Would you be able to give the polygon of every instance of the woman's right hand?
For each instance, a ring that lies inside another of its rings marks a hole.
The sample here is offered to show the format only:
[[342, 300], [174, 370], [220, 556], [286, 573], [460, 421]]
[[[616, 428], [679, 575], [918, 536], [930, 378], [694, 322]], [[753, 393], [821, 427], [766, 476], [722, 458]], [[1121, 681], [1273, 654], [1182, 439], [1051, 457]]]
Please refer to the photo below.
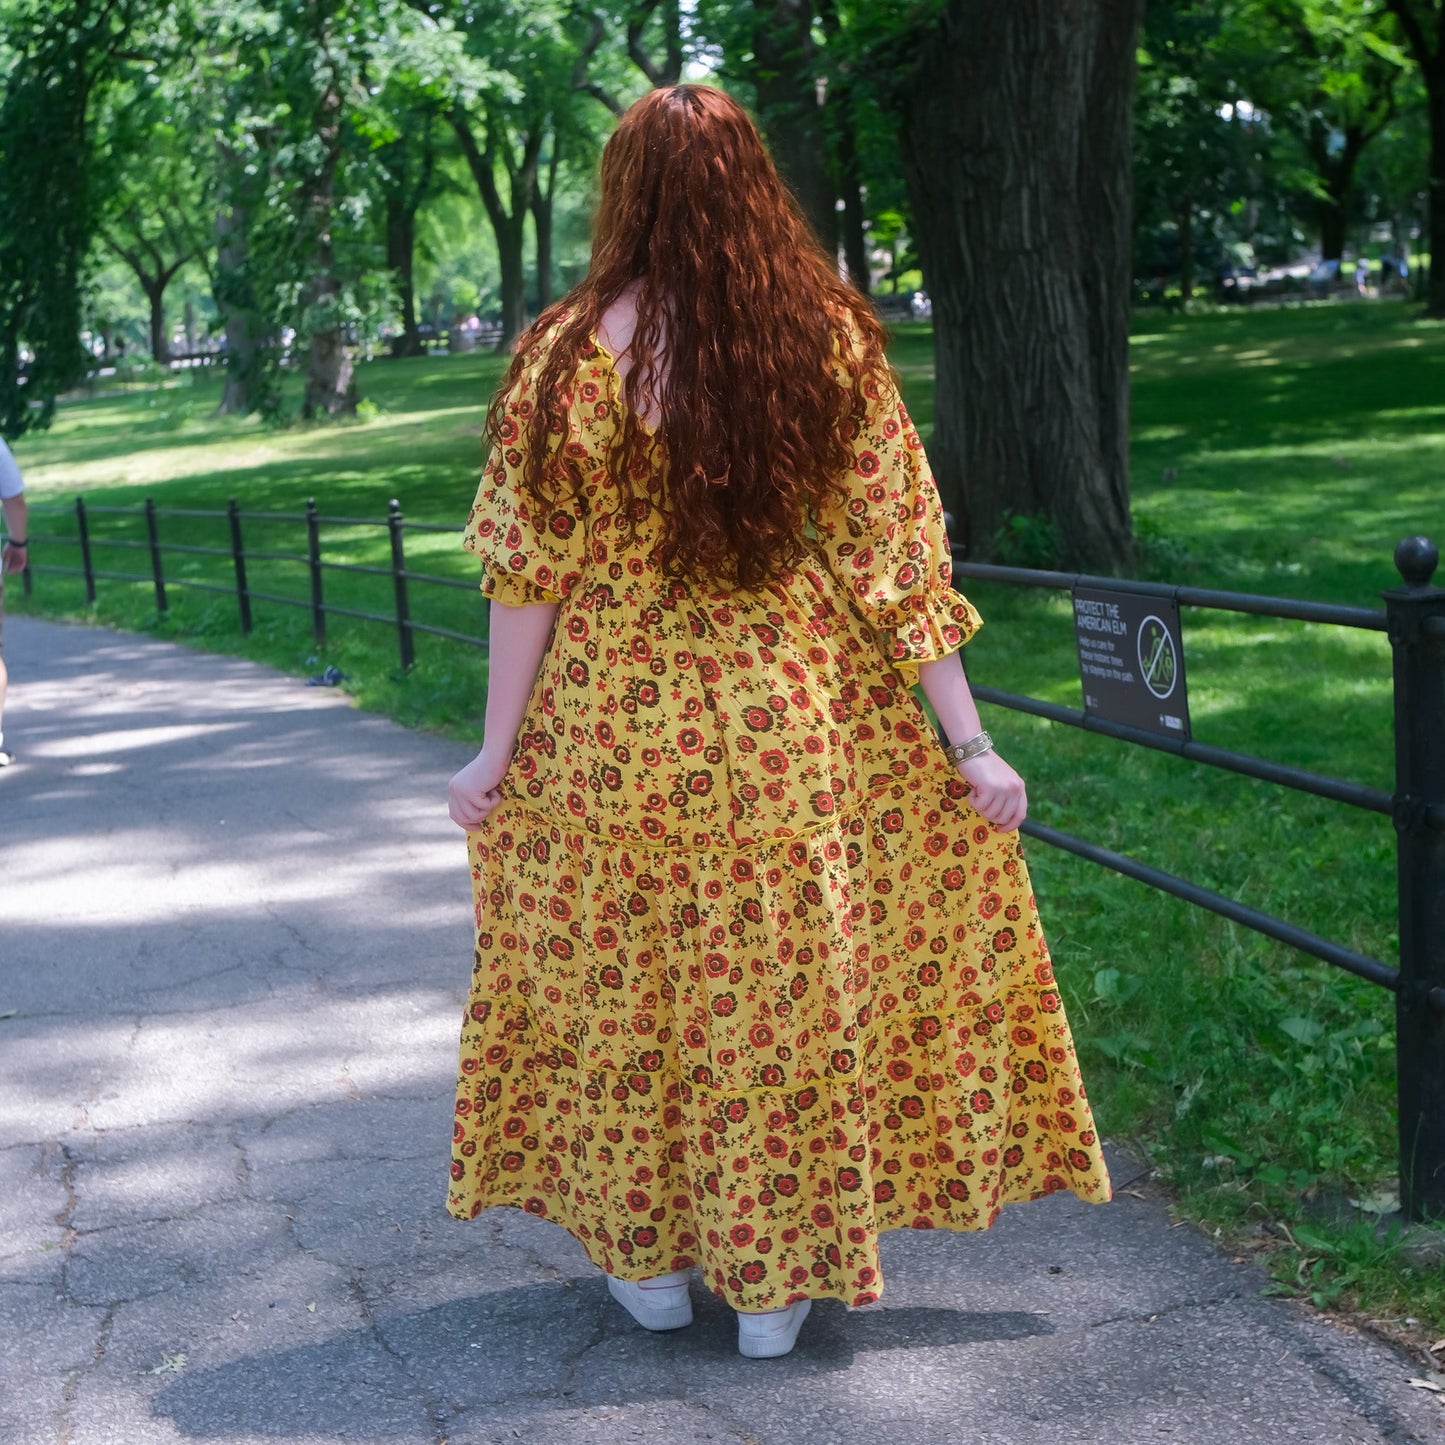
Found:
[[996, 752], [990, 751], [958, 765], [959, 771], [970, 787], [969, 801], [972, 807], [997, 830], [1015, 831], [1027, 815], [1027, 801], [1025, 785], [1021, 777]]
[[501, 757], [489, 752], [485, 745], [477, 757], [457, 772], [450, 781], [448, 791], [449, 817], [459, 826], [469, 831], [478, 828], [501, 800], [500, 786], [511, 761], [510, 756]]

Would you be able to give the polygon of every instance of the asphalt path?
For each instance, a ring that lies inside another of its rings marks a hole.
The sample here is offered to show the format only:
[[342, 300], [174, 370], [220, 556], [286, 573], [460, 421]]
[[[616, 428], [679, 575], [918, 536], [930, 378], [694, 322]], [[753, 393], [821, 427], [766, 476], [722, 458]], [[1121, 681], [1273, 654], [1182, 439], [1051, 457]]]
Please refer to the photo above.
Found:
[[1445, 1407], [1408, 1383], [1416, 1367], [1381, 1343], [1263, 1294], [1264, 1276], [1170, 1219], [1166, 1202], [1125, 1153], [1112, 1153], [1118, 1199], [1094, 1208], [1066, 1197], [1010, 1208], [986, 1235], [898, 1232], [884, 1239], [885, 1298], [863, 1311], [818, 1304], [792, 1356], [756, 1363], [737, 1356], [732, 1313], [695, 1284], [696, 1324], [667, 1336], [646, 1335], [608, 1297], [602, 1276], [558, 1227], [506, 1209], [464, 1226], [444, 1216], [455, 1042], [470, 961], [469, 895], [462, 838], [445, 817], [444, 787], [466, 749], [355, 710], [344, 697], [258, 666], [140, 637], [11, 616], [4, 627], [13, 687], [4, 725], [20, 761], [0, 775], [0, 1059], [0, 1441], [5, 1445], [254, 1445], [728, 1442], [761, 1445], [1051, 1445], [1055, 1442], [1413, 1442], [1445, 1439]]

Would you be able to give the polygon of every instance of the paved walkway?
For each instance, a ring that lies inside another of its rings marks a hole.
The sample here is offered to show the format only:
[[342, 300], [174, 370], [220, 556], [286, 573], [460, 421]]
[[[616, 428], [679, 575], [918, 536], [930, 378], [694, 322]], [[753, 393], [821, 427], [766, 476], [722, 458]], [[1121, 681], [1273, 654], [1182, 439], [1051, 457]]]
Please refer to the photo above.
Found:
[[442, 1212], [455, 1035], [471, 949], [463, 844], [443, 813], [444, 784], [465, 750], [353, 710], [343, 697], [244, 663], [136, 637], [10, 617], [4, 637], [14, 683], [5, 729], [22, 761], [0, 777], [0, 1013], [0, 1143], [0, 1441], [7, 1445], [148, 1445], [152, 1442], [607, 1445], [620, 1441], [1045, 1445], [1057, 1442], [1401, 1442], [1445, 1439], [1445, 1409], [1407, 1383], [1412, 1367], [1384, 1346], [1261, 1296], [1262, 1276], [1217, 1255], [1115, 1157], [1118, 1202], [1092, 1209], [1066, 1197], [1011, 1209], [988, 1235], [894, 1234], [885, 1239], [886, 1300], [862, 1312], [822, 1303], [788, 1360], [746, 1363], [735, 1354], [731, 1313], [700, 1291], [692, 1330], [648, 1337], [607, 1298], [601, 1276], [559, 1229], [510, 1210], [463, 1227]]

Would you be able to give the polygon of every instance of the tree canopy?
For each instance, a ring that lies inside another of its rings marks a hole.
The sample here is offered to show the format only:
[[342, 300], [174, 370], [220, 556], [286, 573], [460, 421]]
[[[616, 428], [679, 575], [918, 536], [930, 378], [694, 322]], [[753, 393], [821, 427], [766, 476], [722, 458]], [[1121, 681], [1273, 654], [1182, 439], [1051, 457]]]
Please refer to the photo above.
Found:
[[[314, 417], [353, 410], [357, 353], [417, 354], [429, 346], [509, 345], [519, 330], [585, 268], [597, 156], [619, 113], [648, 87], [690, 78], [726, 85], [755, 110], [784, 175], [845, 274], [895, 317], [921, 289], [932, 296], [939, 358], [937, 470], [971, 551], [987, 554], [1017, 521], [1036, 515], [1057, 559], [1121, 564], [1130, 550], [1121, 434], [1126, 395], [1121, 329], [1131, 297], [1189, 301], [1223, 276], [1370, 254], [1404, 277], [1445, 217], [1445, 0], [1152, 0], [1140, 22], [1135, 0], [1083, 0], [1066, 15], [1025, 3], [1001, 10], [967, 0], [477, 0], [0, 0], [0, 430], [45, 426], [57, 396], [97, 366], [145, 353], [164, 366], [188, 348], [223, 352], [227, 410], [281, 415], [285, 367], [302, 374], [300, 409]], [[1023, 377], [1067, 399], [1066, 443], [1030, 442], [1024, 413], [1042, 404]], [[1445, 315], [1445, 268], [1436, 268], [1424, 299]], [[1050, 480], [1049, 456], [1072, 455], [1067, 482]]]

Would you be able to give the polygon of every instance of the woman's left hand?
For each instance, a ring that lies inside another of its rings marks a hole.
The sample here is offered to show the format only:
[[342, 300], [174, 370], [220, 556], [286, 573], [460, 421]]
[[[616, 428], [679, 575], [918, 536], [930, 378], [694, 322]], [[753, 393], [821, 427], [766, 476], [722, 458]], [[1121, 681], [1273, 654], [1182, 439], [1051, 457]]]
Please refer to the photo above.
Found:
[[510, 764], [510, 756], [499, 757], [489, 752], [485, 745], [477, 756], [450, 779], [448, 791], [449, 817], [459, 826], [469, 831], [478, 828], [502, 799], [500, 786]]
[[970, 786], [969, 801], [976, 811], [998, 831], [1015, 831], [1027, 816], [1027, 798], [1024, 782], [1011, 766], [992, 750], [959, 765], [959, 771]]

